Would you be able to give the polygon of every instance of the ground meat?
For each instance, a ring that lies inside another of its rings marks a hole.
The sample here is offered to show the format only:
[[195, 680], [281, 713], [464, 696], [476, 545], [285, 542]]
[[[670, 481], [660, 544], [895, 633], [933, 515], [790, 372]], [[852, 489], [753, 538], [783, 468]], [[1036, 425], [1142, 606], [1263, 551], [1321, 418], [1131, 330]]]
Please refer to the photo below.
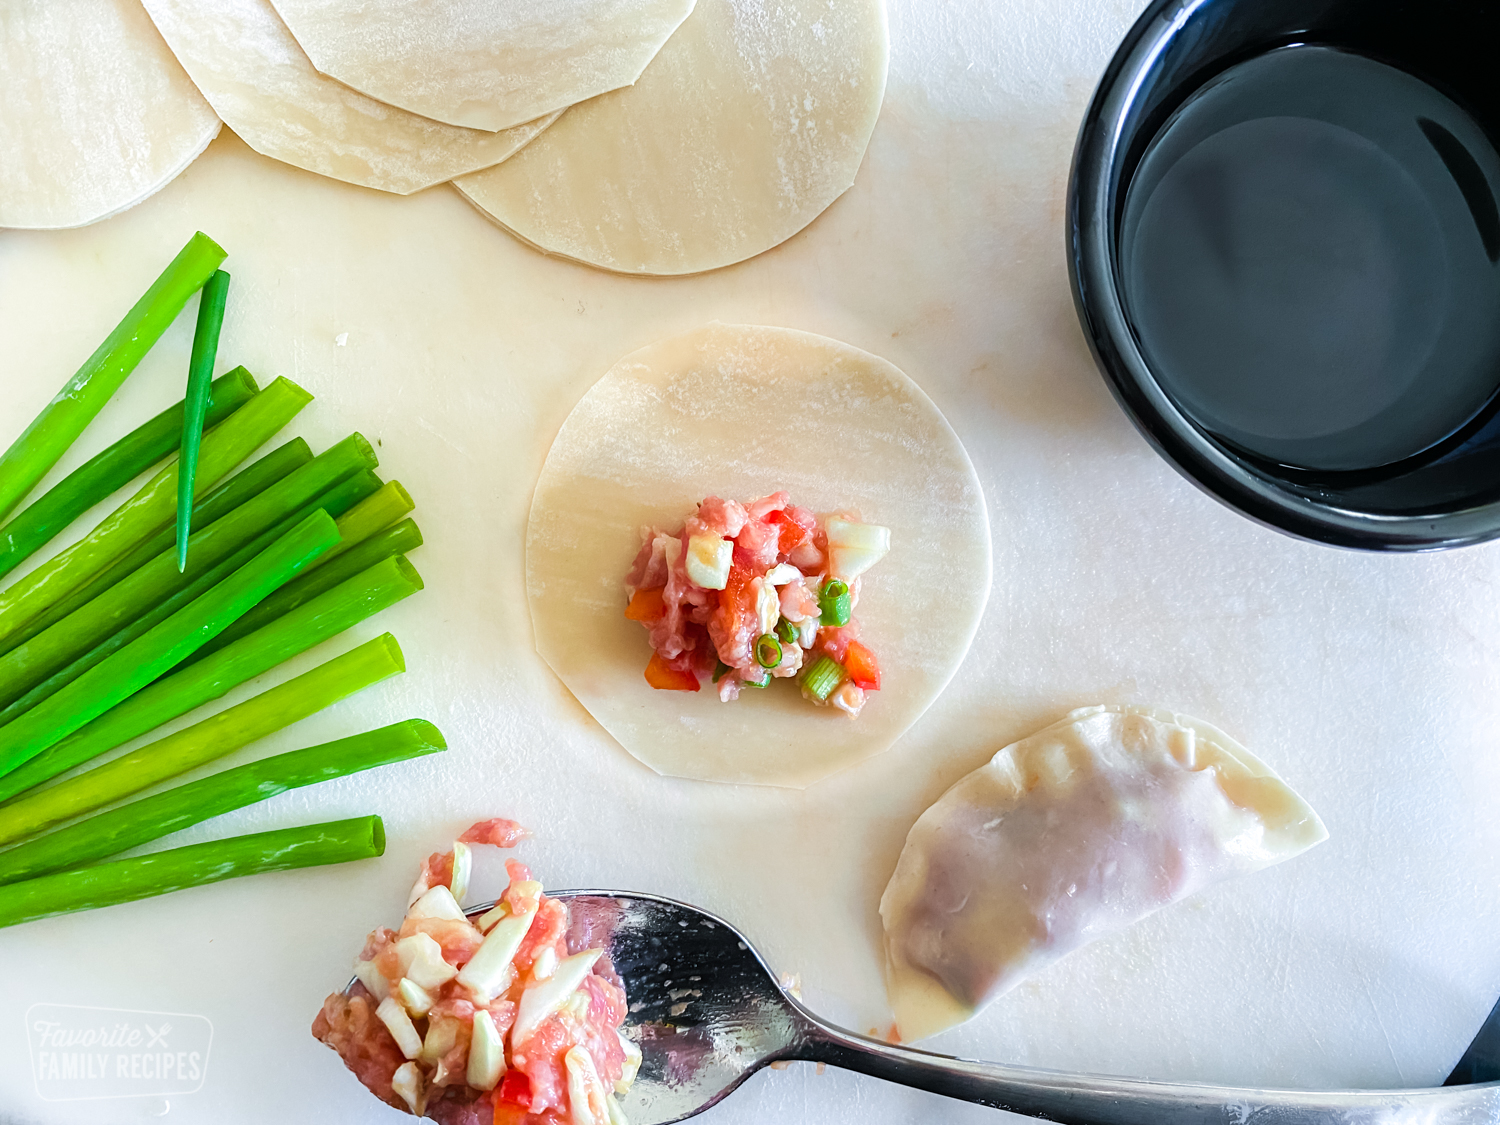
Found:
[[426, 1116], [435, 1120], [442, 1125], [491, 1125], [494, 1114], [492, 1098], [488, 1092], [475, 1096], [476, 1092], [470, 1088], [461, 1086], [435, 1087], [426, 1107]]
[[347, 1066], [372, 1093], [398, 1109], [407, 1110], [405, 1102], [392, 1088], [392, 1076], [406, 1060], [387, 1028], [375, 1015], [376, 1001], [363, 985], [356, 982], [348, 994], [334, 993], [326, 999], [312, 1026], [314, 1037], [334, 1049]]
[[[409, 1113], [411, 1109], [392, 1084], [398, 1069], [414, 1067], [419, 1076], [418, 1108], [441, 1125], [562, 1125], [571, 1118], [564, 1056], [575, 1045], [587, 1050], [606, 1088], [623, 1074], [624, 1052], [617, 1032], [627, 1013], [622, 985], [606, 957], [600, 957], [576, 994], [550, 1015], [518, 1053], [509, 1039], [522, 997], [544, 980], [532, 971], [540, 955], [554, 968], [569, 952], [570, 913], [564, 902], [544, 896], [526, 865], [512, 858], [505, 862], [510, 881], [502, 898], [514, 915], [536, 912], [498, 995], [453, 977], [425, 990], [430, 998], [394, 991], [403, 970], [395, 947], [399, 939], [425, 933], [439, 944], [445, 961], [455, 969], [468, 963], [484, 937], [468, 920], [407, 914], [398, 932], [382, 926], [369, 934], [360, 959], [372, 963], [394, 989], [391, 1004], [404, 1004], [425, 1051], [408, 1061], [377, 1011], [380, 1003], [361, 980], [382, 983], [360, 965], [361, 979], [345, 993], [330, 995], [312, 1023], [312, 1035], [336, 1051], [353, 1075], [385, 1103]], [[485, 1010], [507, 1049], [508, 1065], [494, 1091], [484, 1092], [468, 1084], [476, 1012]], [[474, 824], [462, 837], [463, 842], [511, 846], [527, 834], [513, 821], [497, 818]], [[423, 865], [423, 882], [441, 885], [451, 878], [453, 853], [433, 853]], [[589, 949], [599, 958], [609, 935], [601, 931]]]
[[747, 522], [736, 540], [735, 559], [742, 562], [756, 575], [762, 574], [776, 564], [780, 551], [779, 545], [780, 533], [778, 525], [765, 521], [753, 520]]
[[529, 836], [529, 831], [512, 820], [501, 818], [494, 818], [474, 824], [459, 837], [459, 841], [465, 843], [483, 843], [505, 848], [515, 847], [519, 842]]
[[687, 535], [714, 534], [724, 538], [732, 539], [739, 535], [748, 517], [746, 508], [736, 501], [710, 496], [700, 504], [697, 515], [689, 518], [686, 525]]

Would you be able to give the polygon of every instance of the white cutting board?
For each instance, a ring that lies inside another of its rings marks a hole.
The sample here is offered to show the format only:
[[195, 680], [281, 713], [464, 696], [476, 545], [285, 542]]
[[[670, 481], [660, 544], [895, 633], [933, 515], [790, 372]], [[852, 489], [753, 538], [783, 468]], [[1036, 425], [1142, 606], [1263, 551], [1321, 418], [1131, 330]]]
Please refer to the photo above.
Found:
[[[912, 820], [949, 785], [1003, 744], [1088, 703], [1157, 702], [1222, 726], [1277, 768], [1325, 817], [1333, 838], [1307, 856], [1172, 908], [1047, 970], [932, 1046], [964, 1055], [1068, 1069], [1245, 1084], [1419, 1085], [1440, 1082], [1500, 992], [1500, 556], [1494, 546], [1424, 557], [1377, 557], [1306, 545], [1251, 524], [1196, 491], [1153, 454], [1110, 399], [1078, 331], [1063, 263], [1063, 197], [1076, 124], [1096, 78], [1139, 6], [1134, 0], [896, 1], [891, 8], [892, 62], [886, 103], [856, 187], [799, 237], [749, 264], [672, 282], [623, 279], [544, 257], [509, 239], [445, 187], [403, 199], [340, 185], [259, 157], [227, 133], [184, 176], [146, 204], [87, 230], [0, 234], [0, 433], [8, 440], [54, 392], [195, 228], [229, 247], [233, 283], [221, 359], [299, 381], [319, 396], [293, 428], [321, 448], [355, 428], [381, 443], [382, 472], [410, 487], [427, 543], [413, 557], [429, 589], [356, 631], [360, 639], [393, 629], [407, 652], [410, 672], [229, 760], [235, 762], [419, 715], [438, 723], [452, 744], [447, 754], [277, 798], [183, 834], [180, 842], [371, 812], [384, 815], [390, 843], [379, 861], [240, 881], [0, 932], [0, 1122], [395, 1122], [307, 1031], [371, 926], [398, 920], [417, 861], [477, 817], [512, 815], [537, 831], [522, 853], [550, 885], [641, 889], [695, 902], [738, 923], [820, 1011], [859, 1030], [888, 1024], [879, 971], [877, 899]], [[839, 338], [894, 360], [932, 395], [968, 446], [986, 490], [995, 536], [995, 587], [973, 651], [945, 695], [890, 752], [802, 793], [658, 779], [615, 745], [535, 656], [524, 595], [522, 538], [531, 490], [552, 437], [578, 396], [621, 354], [712, 319], [791, 326]], [[214, 1025], [206, 1079], [196, 1093], [87, 1103], [40, 1100], [32, 1079], [24, 1013], [38, 1002], [199, 1014]], [[999, 1115], [867, 1080], [801, 1066], [756, 1077], [706, 1123], [995, 1121]], [[192, 326], [185, 316], [151, 354], [64, 469], [180, 395]], [[350, 645], [335, 641], [233, 695], [239, 699]], [[492, 865], [477, 891], [499, 888]]]

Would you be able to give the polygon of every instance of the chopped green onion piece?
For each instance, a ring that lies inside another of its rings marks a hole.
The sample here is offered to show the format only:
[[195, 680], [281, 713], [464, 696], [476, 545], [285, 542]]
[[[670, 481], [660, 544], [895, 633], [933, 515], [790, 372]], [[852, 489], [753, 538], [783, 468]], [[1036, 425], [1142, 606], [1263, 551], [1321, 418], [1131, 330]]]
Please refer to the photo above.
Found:
[[[742, 686], [763, 689], [770, 685], [771, 679], [769, 672], [763, 669], [755, 669], [760, 672], [760, 679], [742, 679]], [[747, 669], [742, 675], [749, 674]]]
[[852, 598], [848, 584], [841, 579], [831, 578], [824, 583], [818, 597], [820, 610], [820, 624], [824, 627], [839, 627], [849, 624], [852, 606]]
[[717, 684], [723, 676], [731, 670], [730, 667], [721, 660], [717, 660], [712, 679], [713, 684]]
[[802, 690], [805, 696], [820, 703], [826, 702], [828, 698], [843, 681], [845, 674], [843, 667], [825, 653], [807, 669], [802, 678]]
[[207, 413], [212, 370], [215, 362], [227, 297], [230, 275], [221, 269], [215, 271], [205, 283], [201, 292], [194, 338], [190, 358], [179, 464], [176, 524], [177, 560], [179, 572], [185, 571], [187, 557], [198, 455]]
[[755, 654], [757, 662], [760, 666], [767, 669], [776, 667], [781, 661], [783, 653], [782, 646], [774, 635], [768, 633], [762, 635], [757, 641], [755, 647]]
[[789, 645], [797, 641], [797, 627], [783, 616], [778, 622], [775, 631], [776, 637], [784, 644]]

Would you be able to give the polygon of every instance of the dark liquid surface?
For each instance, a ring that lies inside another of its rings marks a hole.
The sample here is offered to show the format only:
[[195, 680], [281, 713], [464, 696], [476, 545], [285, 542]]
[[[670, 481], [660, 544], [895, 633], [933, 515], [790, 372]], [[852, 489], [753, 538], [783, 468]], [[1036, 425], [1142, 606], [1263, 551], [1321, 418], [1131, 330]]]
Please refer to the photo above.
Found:
[[1323, 471], [1370, 469], [1420, 454], [1462, 428], [1486, 408], [1500, 383], [1500, 156], [1467, 112], [1413, 76], [1368, 58], [1326, 47], [1294, 45], [1235, 65], [1203, 88], [1168, 121], [1146, 152], [1129, 188], [1120, 234], [1121, 284], [1137, 337], [1162, 387], [1203, 428], [1243, 450], [1275, 463]]

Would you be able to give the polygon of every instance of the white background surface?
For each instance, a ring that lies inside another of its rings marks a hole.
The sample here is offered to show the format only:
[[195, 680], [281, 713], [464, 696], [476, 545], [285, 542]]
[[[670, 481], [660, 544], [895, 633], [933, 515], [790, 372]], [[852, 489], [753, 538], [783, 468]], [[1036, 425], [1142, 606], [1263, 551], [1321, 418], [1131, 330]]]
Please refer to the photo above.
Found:
[[[234, 278], [220, 361], [298, 380], [319, 396], [293, 427], [320, 449], [355, 427], [381, 443], [382, 472], [411, 488], [427, 543], [413, 556], [428, 590], [230, 698], [240, 699], [387, 628], [402, 640], [411, 671], [229, 760], [257, 757], [416, 715], [436, 721], [453, 746], [447, 754], [279, 797], [183, 834], [180, 842], [375, 811], [386, 817], [387, 856], [363, 864], [238, 881], [117, 908], [0, 931], [0, 1121], [395, 1122], [307, 1031], [371, 926], [396, 921], [418, 860], [479, 816], [512, 815], [537, 830], [521, 854], [550, 885], [636, 888], [692, 901], [738, 922], [778, 969], [801, 974], [812, 1007], [860, 1030], [888, 1021], [879, 977], [877, 900], [910, 823], [945, 788], [1003, 744], [1088, 703], [1156, 702], [1219, 724], [1279, 770], [1326, 817], [1333, 839], [1305, 857], [1166, 911], [1049, 969], [931, 1047], [1004, 1061], [1176, 1079], [1295, 1085], [1432, 1084], [1444, 1077], [1500, 990], [1499, 595], [1495, 546], [1427, 557], [1374, 557], [1306, 545], [1250, 524], [1194, 490], [1151, 452], [1112, 402], [1082, 342], [1066, 285], [1061, 211], [1075, 127], [1096, 78], [1136, 10], [1134, 0], [968, 0], [940, 5], [894, 2], [888, 99], [856, 187], [804, 233], [761, 259], [704, 277], [661, 282], [617, 278], [539, 256], [491, 226], [446, 187], [402, 199], [340, 185], [257, 157], [227, 133], [178, 181], [144, 205], [88, 230], [0, 234], [0, 434], [8, 441], [75, 368], [195, 228], [225, 244]], [[931, 394], [966, 443], [984, 484], [995, 534], [996, 584], [974, 650], [945, 695], [892, 751], [802, 793], [660, 780], [622, 752], [535, 657], [524, 596], [522, 538], [531, 489], [551, 438], [576, 399], [619, 355], [713, 318], [815, 330], [891, 358]], [[215, 1024], [207, 1082], [195, 1095], [92, 1103], [42, 1103], [33, 1089], [22, 1013], [39, 1001], [199, 1013]], [[1001, 1116], [850, 1076], [799, 1067], [760, 1075], [704, 1121], [981, 1122]], [[180, 396], [192, 325], [184, 316], [147, 360], [60, 472]], [[498, 889], [493, 866], [475, 893]]]

